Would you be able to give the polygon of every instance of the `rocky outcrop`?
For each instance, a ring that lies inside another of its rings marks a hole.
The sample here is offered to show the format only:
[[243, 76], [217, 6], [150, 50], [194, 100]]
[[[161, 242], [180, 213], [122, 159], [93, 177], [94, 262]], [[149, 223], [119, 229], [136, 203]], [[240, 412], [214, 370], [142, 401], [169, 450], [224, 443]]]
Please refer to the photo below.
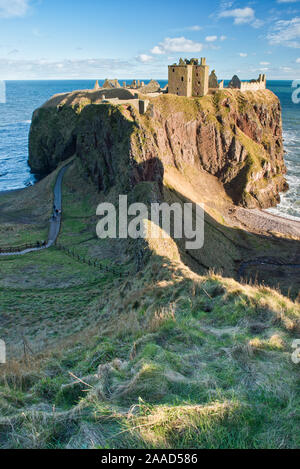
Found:
[[117, 88], [121, 88], [121, 86], [118, 81], [117, 79], [106, 79], [102, 87], [105, 88], [112, 89]]
[[233, 76], [230, 81], [228, 85], [228, 88], [238, 88], [238, 90], [241, 86], [241, 81], [237, 75], [233, 75]]
[[59, 162], [75, 153], [100, 191], [106, 191], [117, 184], [127, 189], [142, 181], [155, 181], [161, 186], [165, 165], [173, 165], [183, 174], [187, 165], [195, 170], [204, 170], [220, 179], [235, 204], [250, 207], [268, 207], [276, 205], [279, 200], [279, 192], [288, 188], [284, 176], [286, 171], [283, 154], [281, 111], [279, 100], [269, 90], [243, 93], [238, 90], [220, 90], [204, 98], [194, 99], [167, 95], [151, 98], [147, 113], [141, 116], [129, 105], [98, 104], [93, 98], [93, 92], [88, 93], [89, 99], [79, 92], [55, 98], [34, 113], [30, 134], [30, 152], [29, 163], [32, 169], [45, 172], [55, 168]]
[[141, 86], [138, 90], [139, 92], [144, 94], [153, 93], [160, 91], [160, 86], [158, 82], [154, 80], [151, 80], [147, 85]]
[[209, 88], [215, 89], [213, 88], [218, 88], [218, 80], [216, 75], [215, 70], [212, 70], [211, 74], [209, 76], [209, 86], [208, 84]]

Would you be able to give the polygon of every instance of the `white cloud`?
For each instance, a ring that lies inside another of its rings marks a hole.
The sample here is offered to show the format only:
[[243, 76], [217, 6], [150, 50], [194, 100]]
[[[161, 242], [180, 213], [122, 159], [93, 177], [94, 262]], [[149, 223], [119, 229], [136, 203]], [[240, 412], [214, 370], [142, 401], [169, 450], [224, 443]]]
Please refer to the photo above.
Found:
[[24, 16], [27, 12], [29, 8], [29, 4], [30, 0], [0, 0], [0, 18], [4, 18], [19, 17]]
[[204, 39], [208, 42], [214, 42], [219, 38], [216, 36], [208, 36]]
[[252, 22], [251, 25], [253, 27], [257, 29], [263, 26], [264, 25], [264, 21], [258, 19], [254, 19], [256, 20]]
[[239, 53], [240, 57], [244, 57], [243, 58], [248, 56], [248, 54], [246, 53], [241, 53], [243, 52]]
[[281, 66], [280, 69], [281, 70], [285, 72], [289, 72], [292, 71], [292, 68], [284, 66]]
[[225, 10], [223, 11], [218, 15], [222, 18], [234, 18], [234, 24], [242, 24], [249, 23], [255, 19], [255, 12], [252, 8], [248, 7], [244, 7], [246, 8], [240, 8], [229, 10]]
[[225, 41], [227, 38], [227, 36], [223, 35], [221, 37], [220, 35], [220, 40], [223, 41]]
[[261, 64], [259, 65], [270, 65], [270, 63], [268, 62], [263, 61], [259, 63]]
[[280, 20], [276, 22], [273, 28], [273, 32], [270, 32], [267, 36], [269, 43], [273, 45], [281, 45], [294, 48], [300, 48], [300, 17], [296, 17], [290, 20]]
[[202, 50], [203, 46], [201, 43], [193, 41], [184, 37], [177, 37], [175, 38], [165, 38], [163, 42], [161, 42], [151, 50], [151, 54], [163, 54], [169, 52], [185, 52], [190, 53], [195, 52], [199, 52]]
[[142, 54], [138, 55], [136, 59], [140, 62], [142, 63], [146, 63], [151, 61], [153, 58], [152, 56], [145, 54]]
[[160, 55], [160, 54], [164, 54], [164, 50], [160, 47], [159, 46], [155, 46], [155, 47], [151, 49], [151, 53], [153, 54]]
[[233, 18], [234, 20], [234, 25], [250, 24], [252, 27], [257, 28], [261, 27], [264, 23], [264, 22], [260, 20], [255, 17], [255, 11], [253, 8], [249, 7], [244, 7], [246, 8], [238, 8], [229, 10], [229, 9], [222, 10], [219, 14], [219, 18]]
[[299, 1], [300, 0], [277, 0], [277, 3], [281, 4], [286, 3], [295, 3]]
[[296, 63], [300, 63], [300, 58], [297, 58], [296, 61]]

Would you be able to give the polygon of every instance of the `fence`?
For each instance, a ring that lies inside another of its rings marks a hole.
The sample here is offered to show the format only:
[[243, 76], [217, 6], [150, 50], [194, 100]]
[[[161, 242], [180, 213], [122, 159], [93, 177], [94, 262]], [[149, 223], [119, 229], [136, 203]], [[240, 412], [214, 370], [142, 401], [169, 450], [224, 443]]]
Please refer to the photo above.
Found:
[[[57, 249], [64, 252], [71, 257], [76, 260], [87, 265], [97, 268], [103, 272], [111, 273], [119, 277], [128, 276], [130, 272], [121, 272], [114, 267], [109, 267], [94, 259], [89, 258], [86, 256], [81, 255], [77, 253], [73, 250], [59, 243], [55, 243], [54, 246]], [[47, 241], [37, 241], [36, 243], [26, 244], [18, 246], [14, 246], [0, 247], [0, 254], [14, 253], [18, 253], [24, 251], [28, 249], [36, 249], [44, 247], [47, 245]]]
[[63, 251], [68, 255], [74, 259], [78, 261], [87, 265], [95, 267], [104, 272], [111, 273], [120, 277], [126, 276], [126, 278], [129, 274], [129, 272], [122, 272], [118, 271], [115, 267], [109, 267], [105, 265], [104, 265], [99, 261], [79, 254], [74, 251], [74, 250], [60, 244], [56, 243], [55, 245], [56, 249]]

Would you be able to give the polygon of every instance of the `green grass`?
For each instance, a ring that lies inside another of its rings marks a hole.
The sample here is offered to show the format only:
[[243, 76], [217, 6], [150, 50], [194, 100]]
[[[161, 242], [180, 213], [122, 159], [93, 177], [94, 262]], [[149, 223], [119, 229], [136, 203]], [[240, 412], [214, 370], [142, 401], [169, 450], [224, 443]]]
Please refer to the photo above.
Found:
[[[90, 447], [89, 434], [94, 435], [93, 440], [96, 447], [133, 448], [297, 448], [300, 444], [298, 418], [300, 411], [298, 367], [291, 362], [291, 344], [300, 319], [299, 307], [272, 290], [256, 287], [242, 286], [231, 280], [224, 280], [216, 276], [177, 280], [169, 283], [164, 296], [157, 295], [159, 289], [154, 285], [144, 291], [143, 284], [147, 280], [151, 270], [146, 269], [142, 279], [136, 278], [122, 300], [123, 308], [112, 298], [95, 317], [98, 322], [91, 335], [71, 341], [67, 346], [40, 356], [37, 369], [30, 368], [25, 374], [25, 386], [18, 384], [9, 393], [7, 385], [11, 380], [9, 367], [0, 381], [1, 406], [12, 420], [18, 408], [25, 412], [27, 424], [19, 419], [17, 434], [22, 436], [22, 448], [32, 444], [32, 430], [40, 435], [35, 445], [46, 447]], [[50, 432], [36, 418], [30, 407], [30, 400], [40, 409], [56, 407]], [[7, 431], [4, 446], [16, 445], [14, 432]], [[130, 296], [140, 297], [141, 305], [133, 311]], [[66, 297], [66, 304], [60, 307], [65, 311], [70, 300]], [[34, 377], [28, 387], [28, 374]], [[74, 376], [80, 377], [85, 384], [78, 382]], [[79, 304], [75, 295], [73, 303]], [[0, 418], [0, 427], [5, 423]], [[75, 313], [73, 319], [79, 321]]]
[[130, 258], [130, 245], [109, 244], [94, 238], [98, 195], [91, 186], [85, 186], [74, 168], [68, 171], [63, 190], [63, 221], [59, 241], [82, 255], [94, 258], [109, 266], [116, 264], [122, 273], [131, 267], [131, 275], [120, 280], [118, 276], [87, 265], [54, 248], [22, 257], [8, 257], [0, 260], [0, 337], [7, 341], [10, 359], [6, 366], [0, 368], [0, 448], [300, 448], [300, 430], [299, 366], [291, 362], [292, 342], [298, 336], [300, 328], [300, 305], [275, 291], [263, 286], [242, 284], [211, 273], [199, 277], [183, 264], [154, 254], [138, 271], [134, 268], [135, 244]]

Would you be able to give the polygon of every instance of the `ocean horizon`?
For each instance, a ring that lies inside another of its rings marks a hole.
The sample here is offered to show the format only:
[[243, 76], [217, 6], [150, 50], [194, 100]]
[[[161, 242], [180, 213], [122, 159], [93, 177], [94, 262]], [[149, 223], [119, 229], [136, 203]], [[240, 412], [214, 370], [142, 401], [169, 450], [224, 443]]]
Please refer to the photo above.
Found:
[[[32, 173], [28, 165], [28, 137], [33, 111], [55, 94], [73, 91], [80, 89], [93, 89], [96, 79], [74, 80], [57, 80], [6, 80], [6, 103], [0, 104], [0, 192], [20, 189], [34, 184], [40, 177]], [[300, 118], [300, 104], [293, 103], [292, 98], [292, 80], [267, 80], [267, 88], [274, 92], [280, 100], [282, 108], [284, 146], [286, 152], [285, 157], [287, 168], [287, 178], [290, 188], [288, 192], [281, 195], [281, 203], [275, 208], [269, 210], [273, 213], [283, 216], [300, 218], [300, 190], [298, 182], [300, 175], [300, 136], [299, 132]], [[167, 83], [166, 79], [156, 79], [163, 88]], [[125, 81], [131, 84], [132, 78], [118, 79], [121, 84]], [[139, 79], [147, 84], [150, 79]], [[104, 80], [98, 79], [100, 86], [104, 83]], [[225, 79], [225, 86], [230, 81]]]

